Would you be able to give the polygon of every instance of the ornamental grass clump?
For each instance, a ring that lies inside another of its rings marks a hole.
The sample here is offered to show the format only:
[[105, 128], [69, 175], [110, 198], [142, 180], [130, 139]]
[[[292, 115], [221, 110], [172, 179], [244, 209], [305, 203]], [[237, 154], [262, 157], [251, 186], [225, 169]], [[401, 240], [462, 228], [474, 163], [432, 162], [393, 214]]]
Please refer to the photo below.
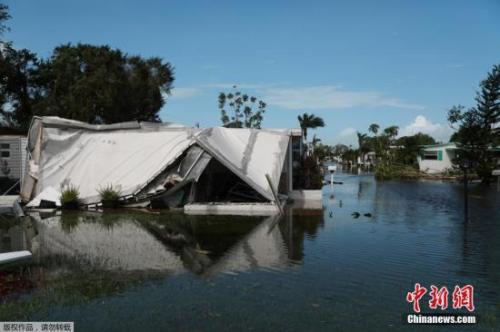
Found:
[[61, 188], [60, 202], [63, 209], [78, 209], [78, 208], [80, 204], [79, 191], [78, 187], [72, 185], [68, 185], [66, 188], [62, 187]]
[[98, 190], [103, 208], [115, 208], [119, 206], [120, 202], [121, 192], [119, 188], [112, 185], [108, 185]]

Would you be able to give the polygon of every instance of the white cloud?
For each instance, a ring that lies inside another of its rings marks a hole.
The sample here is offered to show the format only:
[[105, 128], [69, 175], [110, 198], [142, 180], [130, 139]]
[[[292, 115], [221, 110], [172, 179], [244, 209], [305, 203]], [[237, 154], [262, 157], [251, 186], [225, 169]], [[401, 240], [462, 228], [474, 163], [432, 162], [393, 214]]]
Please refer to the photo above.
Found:
[[330, 109], [360, 107], [386, 107], [419, 110], [424, 109], [423, 106], [407, 103], [397, 98], [389, 97], [377, 92], [363, 91], [351, 91], [343, 90], [338, 86], [326, 85], [328, 86], [318, 86], [291, 88], [268, 88], [263, 90], [264, 95], [263, 99], [269, 104], [289, 109]]
[[334, 140], [334, 142], [343, 144], [357, 146], [358, 144], [357, 134], [357, 130], [356, 129], [351, 127], [347, 127], [339, 132], [336, 136]]
[[449, 138], [453, 131], [448, 125], [438, 124], [440, 123], [434, 123], [426, 118], [422, 115], [418, 115], [411, 123], [400, 130], [399, 136], [408, 136], [413, 135], [419, 133], [424, 133], [429, 135], [433, 137], [437, 140], [448, 142]]
[[256, 96], [260, 97], [270, 105], [281, 107], [286, 109], [299, 110], [310, 110], [333, 109], [360, 107], [384, 107], [417, 110], [421, 110], [425, 108], [424, 106], [408, 103], [398, 98], [386, 96], [378, 92], [368, 91], [352, 91], [343, 89], [340, 85], [331, 85], [300, 87], [286, 87], [286, 83], [223, 83], [213, 83], [191, 87], [177, 88], [172, 89], [172, 98], [178, 99], [183, 98], [189, 98], [198, 95], [208, 89], [219, 89], [229, 91], [233, 90], [235, 86], [239, 89], [246, 90], [253, 90]]
[[173, 88], [171, 94], [171, 98], [179, 99], [184, 98], [189, 98], [197, 95], [201, 93], [201, 89], [197, 88]]

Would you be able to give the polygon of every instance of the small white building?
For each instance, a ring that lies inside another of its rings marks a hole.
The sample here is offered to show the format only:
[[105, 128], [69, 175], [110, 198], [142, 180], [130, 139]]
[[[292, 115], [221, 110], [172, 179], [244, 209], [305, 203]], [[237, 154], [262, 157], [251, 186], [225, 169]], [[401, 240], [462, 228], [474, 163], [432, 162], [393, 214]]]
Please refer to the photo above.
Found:
[[370, 151], [360, 156], [358, 156], [357, 160], [357, 164], [361, 166], [370, 167], [375, 165], [377, 161], [377, 157], [375, 152], [374, 151]]
[[422, 147], [417, 159], [420, 171], [431, 174], [441, 173], [446, 171], [448, 169], [452, 168], [453, 164], [453, 160], [455, 159], [457, 147], [455, 143], [447, 143], [443, 144], [439, 144], [423, 146]]
[[12, 180], [22, 180], [24, 175], [26, 163], [26, 150], [27, 138], [19, 135], [0, 135], [0, 178], [8, 178]]

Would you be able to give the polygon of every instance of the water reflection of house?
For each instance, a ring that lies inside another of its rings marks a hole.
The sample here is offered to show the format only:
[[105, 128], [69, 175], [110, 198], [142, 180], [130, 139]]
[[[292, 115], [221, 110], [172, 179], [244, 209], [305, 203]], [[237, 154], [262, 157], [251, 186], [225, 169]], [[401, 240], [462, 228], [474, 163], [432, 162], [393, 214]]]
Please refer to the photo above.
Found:
[[98, 213], [94, 216], [90, 215], [70, 214], [65, 216], [57, 215], [42, 219], [38, 214], [33, 214], [32, 219], [37, 230], [37, 234], [32, 241], [33, 258], [39, 263], [49, 261], [56, 258], [65, 260], [78, 262], [78, 265], [84, 265], [99, 270], [145, 271], [152, 270], [174, 273], [179, 273], [184, 271], [182, 262], [178, 256], [167, 249], [141, 226], [138, 222], [130, 218], [118, 217], [108, 223]]
[[[113, 271], [162, 271], [169, 274], [189, 271], [202, 275], [211, 275], [224, 272], [239, 272], [255, 268], [285, 267], [287, 263], [287, 249], [275, 217], [259, 218], [256, 225], [254, 221], [242, 222], [240, 227], [233, 221], [229, 222], [233, 227], [224, 227], [217, 229], [217, 224], [209, 223], [203, 226], [203, 220], [191, 224], [189, 216], [181, 215], [181, 222], [162, 222], [149, 216], [106, 216], [114, 220], [103, 220], [104, 215], [92, 214], [80, 214], [54, 215], [43, 219], [37, 214], [33, 214], [32, 219], [38, 234], [32, 239], [31, 248], [35, 261], [42, 264], [54, 261], [83, 265], [96, 270]], [[221, 236], [214, 237], [214, 233]]]
[[279, 228], [276, 217], [270, 217], [262, 222], [233, 246], [221, 257], [211, 265], [207, 267], [203, 273], [206, 276], [214, 275], [223, 272], [241, 272], [257, 268], [281, 268], [286, 266], [288, 261], [287, 255], [287, 251], [284, 240]]
[[74, 303], [119, 293], [128, 287], [145, 282], [163, 282], [166, 276], [189, 272], [204, 278], [223, 273], [239, 273], [259, 269], [265, 270], [291, 268], [304, 260], [304, 242], [306, 237], [314, 237], [323, 224], [321, 211], [300, 210], [308, 216], [298, 216], [291, 213], [280, 219], [276, 216], [264, 218], [260, 217], [191, 216], [180, 214], [155, 215], [138, 213], [117, 214], [113, 213], [60, 213], [34, 214], [21, 225], [14, 225], [1, 231], [3, 235], [8, 234], [13, 239], [5, 249], [27, 249], [33, 252], [34, 263], [22, 268], [17, 266], [15, 270], [4, 270], [4, 274], [0, 275], [0, 295], [11, 294], [15, 296], [34, 289], [50, 289], [55, 291], [48, 292], [49, 297], [41, 299], [40, 306], [44, 307], [52, 301], [51, 294], [63, 294]]

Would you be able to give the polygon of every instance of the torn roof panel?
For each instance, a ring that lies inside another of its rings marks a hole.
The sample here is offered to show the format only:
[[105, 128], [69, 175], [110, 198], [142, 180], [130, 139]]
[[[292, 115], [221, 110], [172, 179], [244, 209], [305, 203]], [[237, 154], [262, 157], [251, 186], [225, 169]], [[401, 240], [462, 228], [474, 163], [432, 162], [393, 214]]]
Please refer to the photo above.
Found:
[[39, 148], [39, 156], [31, 159], [36, 163], [35, 167], [30, 167], [30, 175], [37, 179], [32, 190], [23, 190], [23, 193], [30, 193], [29, 197], [22, 197], [27, 201], [48, 187], [60, 189], [61, 185], [73, 185], [78, 187], [82, 201], [87, 204], [96, 203], [100, 201], [98, 190], [110, 184], [121, 188], [122, 196], [134, 195], [173, 162], [194, 142], [193, 135], [198, 131], [191, 128], [160, 128], [163, 130], [148, 130], [141, 127], [124, 129], [118, 125], [113, 129], [103, 131], [86, 128], [75, 121], [70, 121], [68, 127], [64, 127], [64, 119], [60, 120], [55, 127], [51, 122], [46, 125], [44, 121], [37, 123], [38, 128], [37, 137], [32, 140], [33, 144], [32, 149]]
[[286, 155], [289, 138], [287, 134], [269, 131], [255, 129], [214, 127], [203, 130], [196, 138], [197, 143], [224, 165], [246, 182], [259, 193], [269, 200], [273, 200], [273, 194], [265, 175], [269, 174], [275, 187], [278, 186]]

